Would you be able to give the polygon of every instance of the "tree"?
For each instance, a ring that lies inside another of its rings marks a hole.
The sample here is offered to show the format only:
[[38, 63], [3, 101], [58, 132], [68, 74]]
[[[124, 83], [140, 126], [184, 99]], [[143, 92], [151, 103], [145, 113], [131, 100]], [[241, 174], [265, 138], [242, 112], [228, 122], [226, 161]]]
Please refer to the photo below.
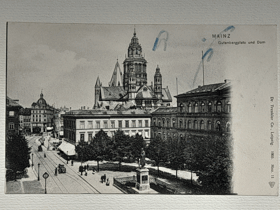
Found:
[[90, 143], [90, 145], [89, 145], [92, 152], [91, 155], [91, 159], [97, 161], [98, 167], [98, 169], [97, 169], [99, 172], [99, 162], [105, 160], [108, 155], [109, 145], [109, 144], [111, 140], [109, 136], [101, 129], [95, 136]]
[[131, 137], [131, 154], [134, 159], [134, 160], [138, 160], [141, 156], [141, 149], [146, 147], [146, 143], [142, 136], [137, 133], [136, 135]]
[[171, 168], [176, 170], [176, 179], [178, 174], [177, 174], [179, 169], [185, 164], [185, 160], [186, 160], [184, 153], [185, 144], [185, 140], [180, 140], [176, 138], [174, 139], [169, 138], [167, 142], [167, 155], [169, 163], [170, 161]]
[[84, 140], [80, 140], [82, 141], [79, 141], [78, 145], [76, 145], [76, 153], [78, 154], [78, 158], [81, 160], [81, 164], [83, 160], [84, 161], [89, 160], [92, 155], [91, 152], [92, 154], [92, 152], [89, 147], [88, 142], [85, 142]]
[[28, 143], [24, 136], [14, 133], [8, 133], [6, 139], [6, 157], [7, 163], [6, 168], [12, 169], [14, 172], [19, 171], [23, 171], [28, 167], [30, 166], [29, 162], [30, 156], [30, 152], [31, 148], [29, 146], [28, 148]]
[[159, 164], [162, 162], [166, 162], [167, 160], [167, 146], [166, 142], [162, 140], [159, 136], [157, 136], [153, 139], [152, 139], [148, 147], [147, 152], [147, 157], [154, 161], [155, 161], [155, 163], [158, 168], [158, 176], [159, 174]]
[[131, 156], [131, 143], [130, 138], [127, 134], [126, 136], [123, 131], [119, 130], [118, 129], [112, 139], [112, 140], [109, 145], [109, 156], [111, 160], [117, 160], [119, 163], [119, 171], [121, 168], [121, 163], [125, 160], [123, 159]]
[[198, 177], [198, 180], [202, 185], [207, 193], [212, 194], [229, 194], [231, 189], [232, 168], [231, 151], [231, 142], [232, 140], [230, 136], [212, 136], [210, 135], [206, 137], [198, 137], [190, 136], [188, 139], [188, 148], [185, 149], [191, 154], [191, 158], [188, 161], [188, 166], [191, 170], [195, 171]]

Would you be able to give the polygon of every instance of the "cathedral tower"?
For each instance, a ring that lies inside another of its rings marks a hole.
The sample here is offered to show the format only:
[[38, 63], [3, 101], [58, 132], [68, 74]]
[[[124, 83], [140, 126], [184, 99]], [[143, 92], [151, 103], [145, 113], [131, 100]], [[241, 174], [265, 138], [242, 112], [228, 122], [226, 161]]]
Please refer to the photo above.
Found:
[[154, 77], [154, 90], [156, 97], [160, 100], [162, 100], [162, 75], [161, 75], [159, 66], [157, 66], [156, 71]]
[[[130, 76], [132, 75], [136, 77], [135, 82], [136, 87], [135, 90], [136, 90], [141, 86], [145, 84], [147, 84], [147, 75], [146, 68], [147, 62], [143, 56], [142, 53], [142, 49], [141, 45], [140, 45], [137, 37], [136, 36], [136, 32], [134, 28], [134, 33], [128, 48], [128, 54], [125, 59], [123, 63], [124, 69], [123, 86], [126, 91], [129, 91]], [[131, 67], [132, 65], [133, 67], [134, 73], [132, 74], [130, 73]]]
[[129, 86], [128, 91], [128, 96], [129, 100], [134, 100], [136, 96], [137, 87], [136, 83], [136, 79], [135, 66], [132, 64], [131, 63], [129, 70], [128, 77], [129, 75], [128, 88]]
[[98, 107], [98, 105], [100, 97], [101, 91], [101, 87], [102, 85], [100, 81], [99, 76], [98, 76], [96, 81], [95, 88], [95, 103], [94, 107]]

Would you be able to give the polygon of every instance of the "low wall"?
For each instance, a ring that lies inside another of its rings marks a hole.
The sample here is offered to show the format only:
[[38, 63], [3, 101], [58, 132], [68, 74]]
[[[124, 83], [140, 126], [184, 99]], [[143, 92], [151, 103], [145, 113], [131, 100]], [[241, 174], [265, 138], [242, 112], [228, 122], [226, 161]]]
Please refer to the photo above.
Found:
[[[117, 187], [121, 189], [124, 193], [133, 194], [138, 194], [138, 192], [131, 188], [125, 185], [128, 182], [136, 182], [136, 176], [131, 176], [129, 177], [114, 178], [113, 180], [113, 184]], [[162, 181], [154, 177], [150, 176], [149, 178], [150, 182], [168, 190], [169, 191], [174, 194], [178, 192], [177, 191], [176, 187], [172, 186], [172, 185]]]

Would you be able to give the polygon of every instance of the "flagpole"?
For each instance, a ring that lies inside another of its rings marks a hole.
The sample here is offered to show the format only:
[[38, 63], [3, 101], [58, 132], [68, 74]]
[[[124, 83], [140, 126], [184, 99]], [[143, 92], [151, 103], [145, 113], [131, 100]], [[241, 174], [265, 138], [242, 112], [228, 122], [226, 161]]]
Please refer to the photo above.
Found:
[[202, 59], [203, 73], [203, 87], [204, 85], [204, 63], [203, 54], [203, 50], [202, 52]]
[[177, 94], [178, 96], [178, 81], [176, 76], [176, 84]]

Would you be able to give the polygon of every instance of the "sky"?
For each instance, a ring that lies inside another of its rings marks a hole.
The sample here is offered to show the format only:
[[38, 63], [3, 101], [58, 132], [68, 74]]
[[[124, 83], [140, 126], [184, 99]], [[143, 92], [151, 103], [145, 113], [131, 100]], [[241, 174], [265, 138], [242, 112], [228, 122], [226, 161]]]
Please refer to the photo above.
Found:
[[[99, 76], [103, 86], [107, 86], [111, 78], [117, 58], [123, 72], [123, 62], [135, 28], [137, 36], [142, 47], [142, 51], [147, 61], [148, 84], [152, 83], [157, 64], [160, 68], [163, 80], [163, 87], [168, 87], [172, 96], [177, 95], [176, 78], [178, 82], [178, 94], [183, 93], [203, 84], [201, 63], [202, 51], [206, 52], [213, 40], [208, 27], [179, 25], [105, 25], [83, 24], [58, 24], [36, 23], [8, 23], [7, 70], [7, 95], [14, 99], [19, 99], [19, 103], [25, 107], [30, 107], [32, 103], [37, 101], [42, 90], [47, 103], [56, 107], [66, 106], [76, 110], [82, 106], [93, 107], [94, 101], [94, 87], [97, 77]], [[216, 51], [210, 62], [204, 61], [205, 77], [205, 84], [224, 82], [225, 77], [225, 66], [221, 58], [223, 51]], [[153, 49], [155, 41], [161, 31], [167, 31], [159, 36], [158, 47]], [[218, 26], [214, 30], [217, 34], [228, 26]], [[167, 37], [166, 47], [164, 51], [164, 41]], [[173, 105], [176, 105], [176, 100], [173, 96]]]

